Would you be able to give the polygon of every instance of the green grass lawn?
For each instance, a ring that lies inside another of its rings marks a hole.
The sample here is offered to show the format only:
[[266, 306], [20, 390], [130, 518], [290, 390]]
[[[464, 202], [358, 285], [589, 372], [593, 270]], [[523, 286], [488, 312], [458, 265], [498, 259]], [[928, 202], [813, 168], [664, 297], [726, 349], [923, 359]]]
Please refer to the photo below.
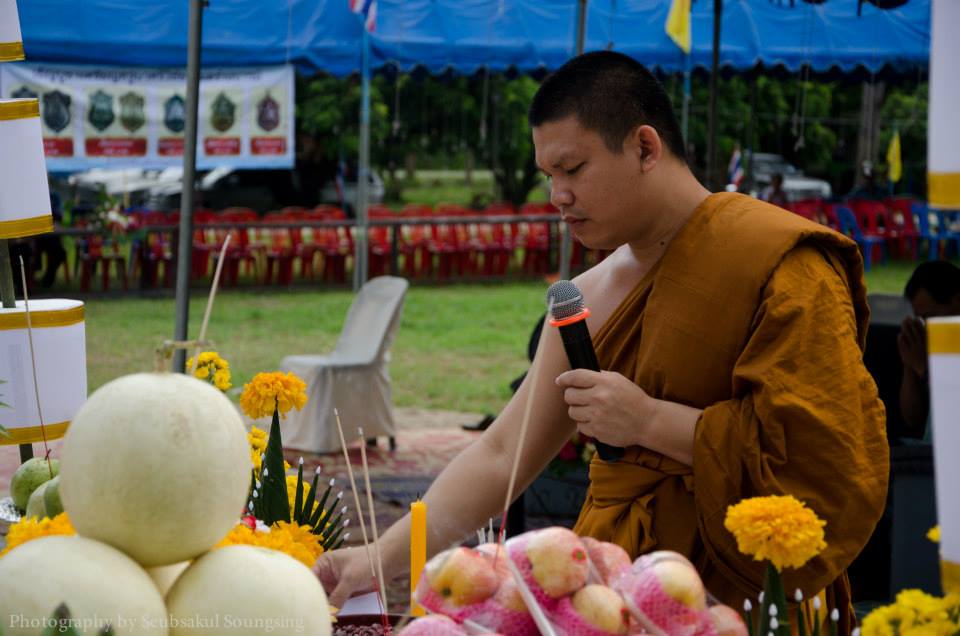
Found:
[[[414, 287], [408, 292], [401, 326], [394, 346], [391, 368], [396, 405], [495, 413], [510, 397], [509, 382], [527, 368], [526, 349], [530, 331], [543, 309], [544, 282]], [[353, 296], [350, 292], [300, 289], [295, 291], [223, 291], [217, 298], [208, 333], [221, 354], [230, 361], [237, 387], [260, 371], [276, 370], [283, 356], [302, 353], [326, 353], [332, 349]], [[120, 375], [154, 368], [154, 349], [173, 334], [174, 303], [172, 299], [91, 299], [87, 300], [87, 342], [90, 391]], [[913, 267], [906, 262], [874, 268], [867, 276], [869, 291], [900, 294]], [[199, 293], [191, 301], [191, 334], [197, 333], [207, 298]]]

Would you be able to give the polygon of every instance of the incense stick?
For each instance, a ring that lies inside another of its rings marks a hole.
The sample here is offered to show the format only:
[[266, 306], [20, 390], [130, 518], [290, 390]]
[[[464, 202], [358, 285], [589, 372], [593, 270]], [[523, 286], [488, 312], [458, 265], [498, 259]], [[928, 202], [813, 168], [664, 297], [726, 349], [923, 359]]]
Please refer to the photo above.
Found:
[[44, 457], [47, 462], [51, 477], [53, 479], [52, 467], [50, 463], [50, 449], [48, 448], [43, 417], [36, 366], [35, 354], [32, 333], [32, 319], [29, 307], [29, 301], [26, 276], [24, 263], [22, 255], [19, 256], [20, 269], [24, 299], [24, 305], [31, 362], [32, 374], [38, 411], [39, 427], [41, 432], [44, 449]]
[[[221, 249], [215, 270], [210, 292], [208, 298], [204, 316], [198, 338], [198, 343], [203, 343], [218, 286], [226, 251], [232, 235], [228, 234]], [[191, 366], [190, 373], [192, 375], [196, 369], [198, 361], [201, 345], [198, 344], [193, 355], [193, 362]]]
[[364, 545], [370, 565], [373, 578], [377, 579], [377, 573], [372, 553], [371, 553], [358, 491], [347, 448], [338, 409], [333, 408], [343, 453], [345, 460], [349, 478], [361, 529]]
[[383, 608], [385, 614], [387, 605], [386, 590], [382, 566], [382, 560], [380, 551], [378, 531], [369, 476], [369, 472], [364, 437], [362, 428], [358, 428], [358, 434], [361, 441], [360, 445], [363, 471], [372, 530], [377, 566], [377, 576], [381, 590]]

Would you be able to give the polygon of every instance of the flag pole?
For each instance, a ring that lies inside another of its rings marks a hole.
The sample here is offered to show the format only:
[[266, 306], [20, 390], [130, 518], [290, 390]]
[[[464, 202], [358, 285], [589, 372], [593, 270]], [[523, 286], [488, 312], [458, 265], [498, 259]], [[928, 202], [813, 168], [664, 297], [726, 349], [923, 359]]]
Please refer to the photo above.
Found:
[[368, 251], [367, 247], [368, 235], [370, 121], [370, 41], [368, 29], [364, 23], [362, 30], [361, 104], [358, 181], [356, 213], [356, 221], [357, 233], [355, 243], [353, 290], [358, 291], [367, 280]]

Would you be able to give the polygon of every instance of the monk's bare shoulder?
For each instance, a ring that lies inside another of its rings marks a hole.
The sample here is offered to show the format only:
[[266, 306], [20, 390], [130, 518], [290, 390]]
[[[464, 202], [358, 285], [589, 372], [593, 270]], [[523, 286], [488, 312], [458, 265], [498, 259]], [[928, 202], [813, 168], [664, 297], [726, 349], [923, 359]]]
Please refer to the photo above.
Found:
[[590, 309], [591, 315], [588, 320], [591, 330], [599, 328], [609, 317], [641, 279], [645, 272], [638, 270], [627, 246], [621, 246], [598, 264], [576, 277], [574, 281], [583, 293], [586, 306]]

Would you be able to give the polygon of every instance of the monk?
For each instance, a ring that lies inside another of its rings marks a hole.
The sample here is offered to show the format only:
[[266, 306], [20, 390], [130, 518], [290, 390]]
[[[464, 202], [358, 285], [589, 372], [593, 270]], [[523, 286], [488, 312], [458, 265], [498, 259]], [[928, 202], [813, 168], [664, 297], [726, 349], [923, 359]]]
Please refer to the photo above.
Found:
[[[588, 323], [603, 371], [571, 370], [556, 329], [544, 329], [532, 372], [490, 428], [443, 471], [427, 494], [430, 553], [445, 549], [501, 513], [526, 402], [532, 400], [530, 424], [520, 463], [518, 492], [530, 484], [576, 430], [627, 451], [623, 460], [609, 463], [593, 458], [587, 497], [575, 529], [578, 533], [618, 543], [633, 556], [656, 549], [679, 550], [697, 566], [709, 591], [734, 608], [761, 591], [765, 565], [739, 553], [733, 536], [722, 526], [727, 507], [747, 497], [790, 494], [805, 502], [825, 522], [827, 549], [799, 570], [784, 570], [786, 590], [800, 588], [807, 598], [822, 592], [829, 606], [841, 608], [841, 630], [850, 628], [849, 586], [845, 571], [867, 541], [884, 508], [888, 470], [884, 409], [861, 357], [868, 317], [861, 256], [856, 245], [845, 237], [774, 206], [736, 193], [712, 194], [699, 183], [685, 162], [682, 137], [665, 90], [643, 66], [625, 55], [607, 51], [584, 54], [568, 62], [540, 85], [529, 112], [538, 165], [550, 180], [552, 201], [577, 239], [587, 247], [615, 250], [609, 257], [576, 279], [591, 313]], [[363, 548], [325, 553], [314, 568], [338, 606], [352, 592], [370, 588], [370, 568]], [[386, 575], [400, 574], [408, 562], [409, 520], [403, 519], [380, 539]]]

